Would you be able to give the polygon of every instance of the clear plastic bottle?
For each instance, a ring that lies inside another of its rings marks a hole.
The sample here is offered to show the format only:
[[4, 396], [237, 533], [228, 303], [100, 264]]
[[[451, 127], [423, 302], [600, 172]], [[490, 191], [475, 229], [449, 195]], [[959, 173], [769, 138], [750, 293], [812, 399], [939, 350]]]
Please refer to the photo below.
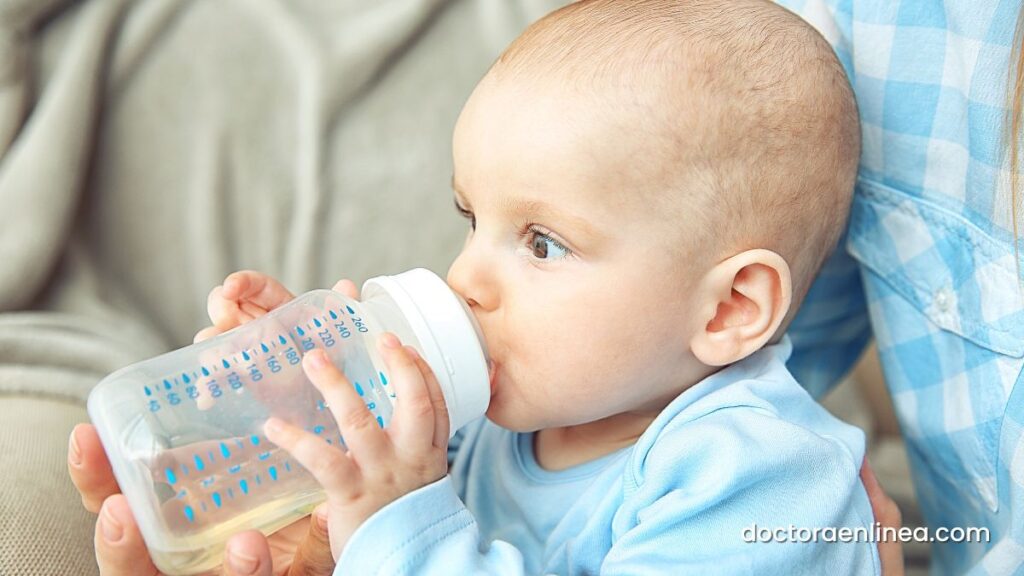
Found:
[[464, 301], [430, 270], [416, 269], [398, 275], [373, 278], [364, 283], [361, 302], [329, 290], [313, 290], [255, 320], [213, 338], [118, 370], [99, 383], [88, 398], [88, 411], [157, 567], [167, 574], [194, 574], [220, 565], [227, 538], [244, 529], [259, 529], [267, 535], [307, 514], [325, 497], [317, 482], [295, 460], [261, 436], [264, 421], [274, 415], [337, 444], [343, 441], [329, 410], [300, 367], [303, 353], [322, 347], [344, 372], [383, 427], [390, 421], [394, 391], [375, 344], [380, 333], [388, 330], [419, 351], [438, 379], [447, 402], [452, 432], [485, 412], [490, 397], [487, 358], [482, 334]]

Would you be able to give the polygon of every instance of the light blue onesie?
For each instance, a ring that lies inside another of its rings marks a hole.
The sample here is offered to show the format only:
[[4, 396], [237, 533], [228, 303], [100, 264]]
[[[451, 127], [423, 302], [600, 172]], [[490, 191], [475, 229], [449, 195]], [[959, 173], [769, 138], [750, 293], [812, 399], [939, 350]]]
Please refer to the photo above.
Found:
[[[540, 469], [532, 453], [532, 434], [513, 433], [482, 419], [466, 426], [455, 438], [449, 475], [402, 497], [376, 513], [355, 532], [340, 557], [334, 576], [378, 574], [606, 574], [610, 575], [683, 574], [829, 575], [881, 573], [875, 544], [864, 540], [875, 528], [869, 501], [858, 475], [864, 452], [863, 432], [832, 417], [801, 388], [784, 367], [792, 347], [787, 338], [703, 380], [670, 403], [633, 446], [563, 471]], [[767, 529], [796, 540], [808, 540], [817, 527], [819, 543], [750, 543]], [[838, 527], [861, 528], [860, 542], [839, 542]]]

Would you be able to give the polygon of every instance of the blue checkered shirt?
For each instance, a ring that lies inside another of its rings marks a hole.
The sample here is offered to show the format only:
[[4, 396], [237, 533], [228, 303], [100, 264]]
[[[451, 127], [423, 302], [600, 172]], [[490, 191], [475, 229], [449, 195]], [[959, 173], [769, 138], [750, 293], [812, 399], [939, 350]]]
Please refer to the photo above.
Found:
[[860, 173], [846, 236], [814, 285], [790, 332], [796, 351], [788, 367], [811, 392], [820, 396], [847, 372], [873, 334], [877, 342], [884, 372], [907, 444], [916, 492], [925, 520], [931, 528], [982, 526], [989, 528], [989, 543], [932, 543], [934, 574], [1024, 574], [1024, 305], [1016, 258], [1024, 254], [1022, 244], [1015, 255], [1008, 157], [1003, 144], [1007, 79], [1020, 0], [891, 1], [887, 0], [781, 0], [782, 4], [814, 24], [835, 48], [852, 80], [862, 118], [863, 144]]

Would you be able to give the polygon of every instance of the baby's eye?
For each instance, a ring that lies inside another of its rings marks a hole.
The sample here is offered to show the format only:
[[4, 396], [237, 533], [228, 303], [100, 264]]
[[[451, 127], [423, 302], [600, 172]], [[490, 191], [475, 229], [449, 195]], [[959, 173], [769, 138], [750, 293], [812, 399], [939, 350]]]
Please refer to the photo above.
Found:
[[543, 260], [559, 260], [565, 258], [572, 252], [556, 240], [546, 234], [532, 229], [528, 231], [527, 238], [529, 241], [529, 247], [534, 257]]
[[462, 207], [458, 202], [458, 200], [455, 200], [455, 208], [460, 215], [470, 220], [471, 230], [475, 230], [476, 225], [476, 221], [475, 216], [472, 212]]

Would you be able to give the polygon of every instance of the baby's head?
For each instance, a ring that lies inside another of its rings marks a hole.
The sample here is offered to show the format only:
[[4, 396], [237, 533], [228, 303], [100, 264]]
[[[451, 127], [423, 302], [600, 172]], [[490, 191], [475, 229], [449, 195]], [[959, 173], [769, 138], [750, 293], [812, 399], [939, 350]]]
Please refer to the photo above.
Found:
[[859, 154], [859, 129], [852, 91], [829, 45], [801, 19], [768, 1], [584, 0], [565, 7], [533, 25], [509, 47], [473, 92], [457, 123], [454, 138], [454, 185], [457, 205], [473, 223], [463, 251], [449, 269], [449, 284], [468, 300], [483, 329], [496, 367], [489, 418], [510, 429], [527, 430], [585, 423], [620, 414], [652, 415], [698, 380], [780, 338], [801, 299], [844, 227]]

